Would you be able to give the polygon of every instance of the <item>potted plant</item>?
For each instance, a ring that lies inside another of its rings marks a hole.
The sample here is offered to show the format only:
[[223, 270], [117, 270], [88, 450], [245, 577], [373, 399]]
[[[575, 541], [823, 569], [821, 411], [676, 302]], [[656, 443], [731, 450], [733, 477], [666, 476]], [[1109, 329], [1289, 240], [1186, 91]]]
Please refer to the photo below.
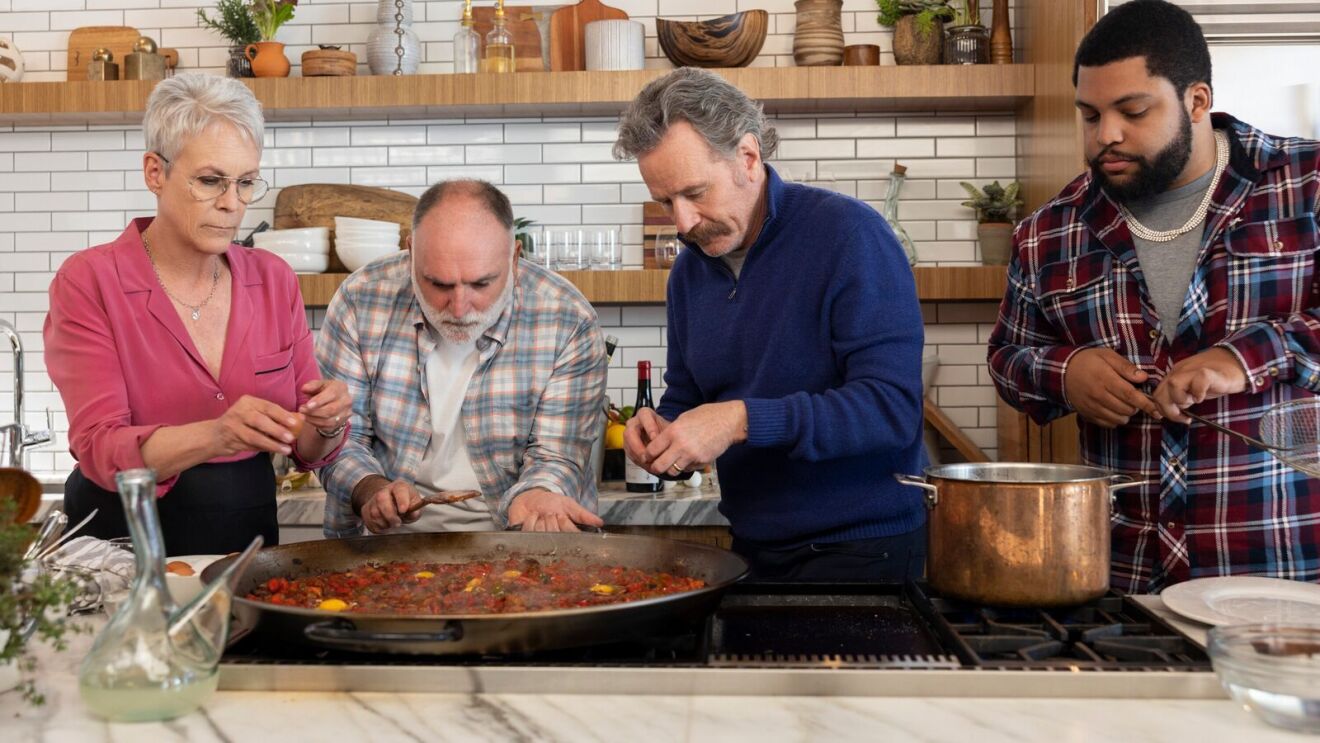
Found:
[[940, 64], [942, 56], [944, 43], [944, 22], [953, 18], [955, 14], [947, 0], [876, 0], [879, 11], [878, 21], [881, 25], [894, 27], [893, 49], [897, 64]]
[[292, 66], [284, 54], [284, 44], [273, 40], [281, 26], [293, 18], [297, 0], [251, 0], [250, 13], [262, 40], [251, 44], [246, 49], [246, 55], [251, 62], [255, 77], [287, 77]]
[[227, 70], [228, 76], [238, 78], [253, 77], [251, 66], [245, 54], [246, 46], [262, 41], [260, 32], [250, 12], [247, 0], [219, 0], [214, 10], [215, 16], [208, 16], [204, 9], [197, 9], [199, 25], [214, 31], [230, 42]]
[[947, 36], [944, 49], [944, 64], [989, 64], [989, 32], [981, 23], [979, 6], [976, 0], [963, 0], [962, 6], [957, 10], [951, 24], [946, 30]]
[[1020, 183], [1015, 181], [1004, 187], [997, 180], [981, 189], [967, 182], [960, 183], [972, 198], [961, 204], [976, 210], [978, 222], [978, 239], [981, 249], [981, 258], [983, 265], [1004, 265], [1008, 263], [1011, 247], [1014, 223], [1012, 217], [1017, 208], [1024, 203], [1019, 197]]
[[44, 700], [35, 683], [36, 660], [31, 653], [34, 637], [58, 651], [65, 649], [65, 634], [70, 631], [78, 631], [83, 628], [67, 620], [67, 608], [79, 592], [80, 587], [74, 579], [38, 569], [22, 557], [35, 532], [25, 524], [15, 523], [17, 500], [0, 498], [0, 693], [16, 691], [33, 704], [41, 704]]

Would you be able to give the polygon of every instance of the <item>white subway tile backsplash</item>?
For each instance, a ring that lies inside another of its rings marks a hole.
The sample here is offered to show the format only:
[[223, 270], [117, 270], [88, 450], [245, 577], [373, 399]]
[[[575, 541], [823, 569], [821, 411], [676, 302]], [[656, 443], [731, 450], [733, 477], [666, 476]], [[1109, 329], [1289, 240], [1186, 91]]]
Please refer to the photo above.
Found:
[[504, 169], [504, 182], [514, 184], [522, 184], [539, 183], [548, 185], [553, 184], [579, 183], [583, 180], [581, 176], [582, 166], [575, 164], [552, 164], [550, 165], [524, 165], [510, 166]]
[[640, 173], [635, 162], [611, 163], [610, 164], [592, 163], [582, 165], [582, 182], [614, 182], [625, 183], [642, 181]]
[[590, 122], [581, 124], [582, 141], [586, 142], [591, 141], [601, 141], [613, 143], [616, 139], [618, 135], [618, 127], [616, 122]]
[[353, 130], [346, 127], [341, 128], [315, 127], [279, 128], [266, 130], [268, 135], [273, 131], [275, 138], [275, 146], [282, 148], [291, 147], [347, 147], [351, 144], [350, 134]]
[[51, 232], [51, 221], [52, 217], [51, 213], [29, 212], [10, 212], [8, 213], [0, 213], [0, 232]]
[[[458, 179], [480, 179], [499, 184], [504, 176], [504, 169], [497, 165], [456, 165], [452, 166], [431, 166], [427, 168], [427, 181], [432, 184], [443, 180]], [[528, 183], [539, 183], [539, 180], [529, 180]]]
[[552, 121], [522, 124], [504, 124], [504, 141], [510, 143], [565, 143], [582, 141], [582, 124], [575, 122], [567, 122], [559, 123]]
[[381, 187], [387, 188], [411, 186], [424, 187], [428, 185], [426, 168], [422, 166], [405, 167], [397, 165], [386, 167], [356, 167], [351, 170], [351, 183], [358, 185]]
[[446, 146], [398, 146], [390, 147], [388, 151], [389, 164], [393, 166], [408, 165], [460, 165], [465, 163], [464, 147], [455, 145]]
[[457, 124], [431, 126], [427, 127], [427, 144], [482, 144], [502, 142], [504, 135], [503, 126], [496, 124]]
[[351, 130], [351, 144], [356, 147], [397, 145], [402, 146], [426, 145], [428, 138], [427, 128], [423, 126], [394, 125], [386, 127], [359, 127]]
[[611, 153], [612, 143], [586, 143], [584, 144], [546, 144], [542, 146], [542, 160], [547, 163], [559, 163], [616, 162]]
[[892, 138], [890, 139], [866, 139], [857, 141], [857, 156], [865, 158], [912, 158], [935, 157], [935, 140], [927, 138]]
[[11, 153], [18, 152], [47, 151], [51, 150], [53, 134], [49, 132], [14, 132], [16, 133], [4, 133], [2, 149]]
[[544, 187], [544, 204], [588, 204], [611, 203], [617, 204], [619, 200], [619, 186], [615, 184], [598, 184], [594, 185], [548, 185]]
[[83, 171], [87, 170], [88, 154], [83, 152], [64, 152], [36, 153], [25, 152], [14, 154], [14, 172], [28, 172]]
[[125, 137], [123, 131], [78, 131], [76, 132], [56, 132], [51, 134], [51, 141], [52, 149], [56, 151], [81, 150], [125, 150]]
[[[86, 211], [88, 207], [88, 194], [84, 192], [43, 192], [41, 193], [22, 193], [12, 196], [12, 202], [9, 210], [24, 212], [47, 211], [55, 212], [78, 211]], [[99, 202], [97, 208], [103, 208]]]
[[1015, 155], [1015, 139], [1011, 136], [997, 137], [988, 136], [964, 137], [947, 137], [938, 139], [938, 156], [961, 157], [1010, 157]]
[[389, 164], [389, 147], [358, 147], [336, 148], [313, 148], [313, 165], [317, 168], [350, 167], [359, 166], [383, 166]]
[[127, 171], [137, 171], [141, 172], [144, 154], [140, 147], [123, 151], [98, 151], [86, 153], [87, 159], [86, 169], [94, 171], [108, 170]]
[[491, 164], [500, 163], [535, 164], [541, 162], [541, 145], [531, 144], [517, 144], [515, 145], [470, 145], [465, 148], [465, 155], [467, 164]]
[[897, 118], [897, 137], [943, 137], [968, 136], [976, 134], [976, 119], [972, 117], [935, 117], [919, 116]]

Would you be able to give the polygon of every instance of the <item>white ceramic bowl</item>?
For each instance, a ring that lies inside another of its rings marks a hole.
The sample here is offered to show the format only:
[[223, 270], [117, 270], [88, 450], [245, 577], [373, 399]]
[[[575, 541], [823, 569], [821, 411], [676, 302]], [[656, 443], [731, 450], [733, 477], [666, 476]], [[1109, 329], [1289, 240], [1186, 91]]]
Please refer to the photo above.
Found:
[[396, 232], [400, 231], [401, 225], [397, 222], [376, 220], [339, 216], [335, 218], [336, 230], [345, 229], [350, 229], [384, 231], [391, 231]]
[[387, 242], [397, 244], [401, 241], [398, 233], [379, 232], [369, 231], [349, 230], [345, 230], [337, 231], [335, 237], [336, 242], [343, 240], [358, 242], [378, 242], [382, 243]]
[[171, 557], [166, 558], [166, 563], [179, 562], [187, 563], [194, 573], [188, 577], [166, 570], [166, 584], [175, 602], [181, 605], [186, 603], [199, 594], [203, 587], [200, 577], [203, 570], [213, 562], [222, 559], [225, 555], [189, 555], [185, 556]]
[[282, 238], [305, 239], [329, 239], [329, 227], [311, 227], [309, 228], [296, 228], [290, 229], [268, 230], [253, 235], [254, 242], [265, 241]]
[[379, 241], [367, 242], [366, 241], [336, 241], [335, 250], [340, 260], [349, 271], [355, 271], [367, 264], [377, 259], [394, 253], [399, 250], [397, 243]]
[[292, 252], [272, 251], [287, 262], [297, 273], [323, 273], [329, 268], [329, 253]]
[[258, 233], [253, 240], [255, 247], [271, 251], [328, 253], [330, 246], [328, 231], [322, 235], [275, 235], [271, 237], [262, 237], [267, 233]]

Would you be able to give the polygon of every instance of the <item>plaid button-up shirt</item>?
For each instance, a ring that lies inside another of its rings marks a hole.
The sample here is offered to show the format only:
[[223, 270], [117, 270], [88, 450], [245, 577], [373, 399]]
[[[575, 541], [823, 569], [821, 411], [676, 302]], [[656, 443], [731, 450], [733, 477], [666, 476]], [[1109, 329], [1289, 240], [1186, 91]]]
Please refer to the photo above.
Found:
[[[1175, 363], [1215, 346], [1233, 351], [1247, 372], [1248, 390], [1194, 406], [1190, 410], [1248, 435], [1257, 436], [1259, 417], [1273, 406], [1320, 392], [1320, 308], [1316, 256], [1320, 243], [1320, 142], [1272, 137], [1223, 114], [1214, 114], [1213, 125], [1228, 132], [1232, 157], [1210, 204], [1196, 267], [1172, 341], [1166, 340], [1145, 283], [1129, 229], [1116, 206], [1087, 172], [1017, 227], [1014, 254], [1008, 270], [1008, 287], [989, 346], [990, 371], [1002, 397], [1041, 424], [1072, 411], [1064, 393], [1064, 377], [1073, 355], [1088, 347], [1109, 347], [1138, 366], [1151, 377], [1142, 389], [1151, 393]], [[1311, 581], [1320, 580], [1320, 484], [1264, 453], [1202, 425], [1155, 421], [1141, 413], [1112, 431], [1079, 420], [1082, 458], [1090, 464], [1153, 481], [1153, 485], [1119, 491], [1113, 518], [1112, 584], [1123, 591], [1154, 591], [1189, 578], [1231, 574], [1253, 574]]]
[[[468, 453], [484, 495], [500, 526], [507, 524], [507, 508], [516, 495], [537, 486], [571, 497], [590, 510], [596, 509], [595, 477], [588, 467], [590, 448], [602, 425], [606, 368], [604, 344], [594, 307], [564, 278], [527, 262], [519, 262], [511, 306], [478, 341], [479, 360], [460, 409]], [[344, 380], [353, 398], [351, 433], [337, 461], [319, 471], [327, 493], [324, 533], [331, 538], [362, 534], [362, 523], [351, 506], [351, 491], [360, 480], [371, 474], [414, 480], [433, 432], [424, 369], [435, 343], [411, 286], [409, 252], [360, 269], [347, 279], [330, 302], [317, 344], [317, 357], [326, 377]]]

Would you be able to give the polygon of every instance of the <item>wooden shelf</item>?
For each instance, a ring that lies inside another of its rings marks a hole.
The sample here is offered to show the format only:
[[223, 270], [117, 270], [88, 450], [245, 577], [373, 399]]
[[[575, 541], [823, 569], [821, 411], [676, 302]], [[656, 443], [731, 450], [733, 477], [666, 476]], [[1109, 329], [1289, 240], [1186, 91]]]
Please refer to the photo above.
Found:
[[[1006, 289], [1006, 271], [1004, 266], [968, 266], [964, 267], [918, 267], [915, 271], [919, 298], [923, 301], [1000, 301]], [[574, 271], [562, 273], [594, 304], [664, 304], [669, 270]], [[299, 280], [305, 306], [324, 307], [348, 274], [300, 274]]]
[[[267, 78], [244, 80], [262, 103], [268, 120], [343, 119], [468, 116], [526, 116], [618, 113], [646, 83], [665, 73], [664, 69], [632, 71], [522, 72], [511, 75], [494, 74]], [[739, 68], [716, 71], [774, 113], [919, 110], [1002, 111], [1019, 109], [1034, 96], [1035, 78], [1033, 65], [1009, 65]], [[153, 81], [24, 82], [0, 86], [0, 124], [136, 123], [140, 121]]]

